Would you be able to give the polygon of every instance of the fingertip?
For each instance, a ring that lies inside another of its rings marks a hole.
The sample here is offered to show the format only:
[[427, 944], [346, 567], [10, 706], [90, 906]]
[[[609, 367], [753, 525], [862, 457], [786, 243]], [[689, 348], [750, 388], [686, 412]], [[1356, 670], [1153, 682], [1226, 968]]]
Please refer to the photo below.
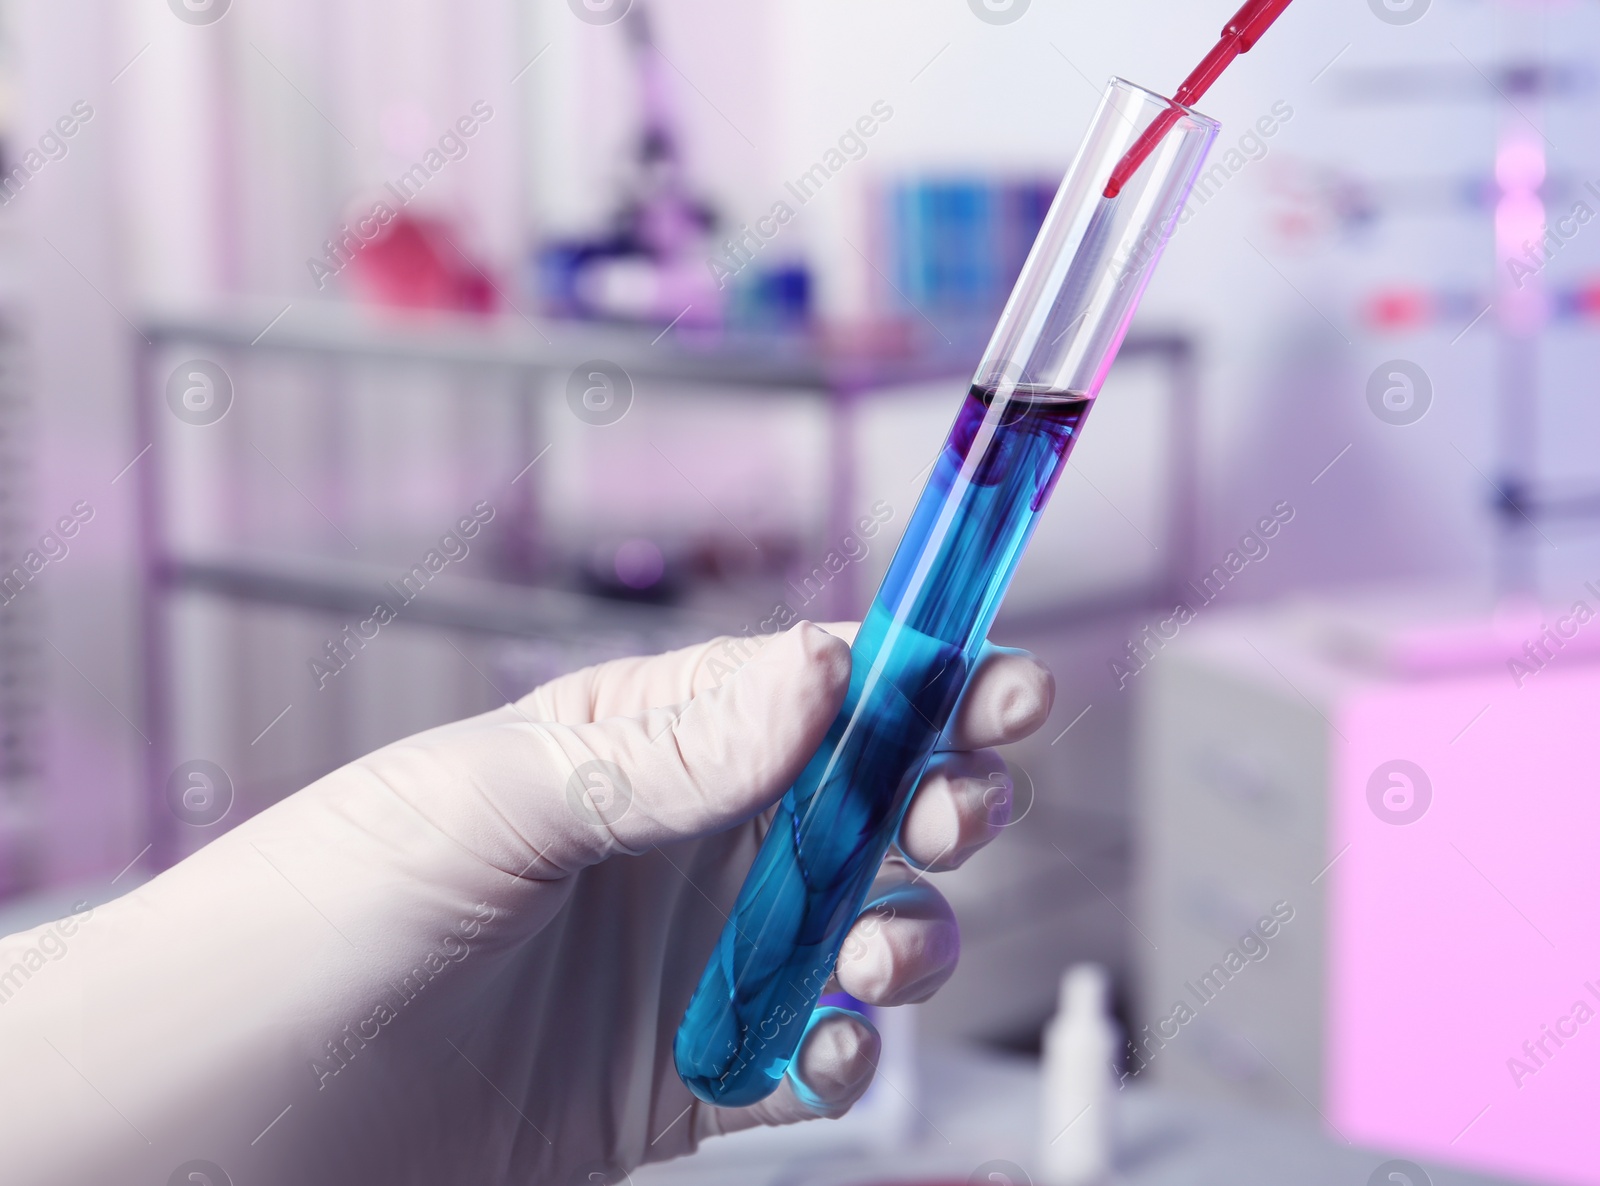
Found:
[[894, 883], [910, 874], [903, 866], [897, 871], [886, 865], [871, 906], [853, 924], [835, 969], [840, 987], [856, 999], [872, 1005], [889, 1007], [918, 1003], [929, 998], [951, 978], [960, 960], [960, 929], [953, 910], [943, 895], [925, 881]]
[[779, 1126], [843, 1116], [871, 1085], [881, 1053], [881, 1040], [875, 1027], [860, 1013], [825, 1005], [814, 1012], [800, 1046], [774, 1093], [758, 1103], [740, 1108], [700, 1108], [695, 1123], [698, 1135], [725, 1134], [760, 1126]]
[[841, 639], [847, 644], [853, 644], [859, 633], [861, 623], [857, 621], [820, 622], [820, 627], [827, 632]]
[[837, 627], [821, 626], [813, 621], [797, 621], [792, 632], [799, 637], [812, 654], [833, 664], [845, 658], [847, 668], [850, 657], [850, 644], [837, 633]]
[[1030, 653], [1018, 650], [998, 650], [991, 662], [995, 686], [995, 732], [1006, 741], [1020, 740], [1032, 734], [1047, 720], [1053, 708], [1056, 687], [1054, 675], [1049, 668]]
[[970, 679], [946, 733], [945, 747], [956, 749], [974, 749], [1013, 743], [1033, 734], [1047, 720], [1053, 708], [1056, 687], [1053, 673], [1031, 653], [1017, 649], [986, 646]]
[[1045, 664], [1030, 654], [1026, 658], [1037, 670], [1037, 679], [1041, 685], [1040, 702], [1043, 710], [1028, 725], [1027, 731], [1031, 733], [1043, 725], [1052, 712], [1057, 689], [1056, 681], [1053, 671]]
[[870, 1021], [858, 1012], [825, 1005], [814, 1012], [800, 1047], [786, 1075], [796, 1098], [812, 1115], [833, 1118], [843, 1115], [865, 1092], [871, 1082], [881, 1054], [881, 1037]]
[[926, 769], [901, 824], [897, 839], [901, 852], [912, 865], [926, 871], [948, 871], [958, 867], [998, 836], [1011, 819], [1014, 793], [1010, 771], [998, 750], [959, 750], [935, 755]]
[[836, 691], [841, 698], [850, 678], [851, 658], [849, 644], [823, 627], [804, 619], [789, 631], [798, 644], [807, 664], [813, 668], [830, 691]]

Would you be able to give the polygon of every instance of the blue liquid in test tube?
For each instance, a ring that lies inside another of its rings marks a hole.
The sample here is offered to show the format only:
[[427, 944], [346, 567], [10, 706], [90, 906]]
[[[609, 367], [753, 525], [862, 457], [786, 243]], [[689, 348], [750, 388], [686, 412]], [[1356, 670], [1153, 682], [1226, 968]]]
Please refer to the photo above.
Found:
[[1186, 109], [1115, 199], [1102, 196], [1112, 171], [1142, 130], [1174, 108], [1171, 100], [1113, 79], [1076, 159], [1059, 191], [852, 649], [852, 673], [845, 702], [818, 750], [781, 802], [675, 1038], [678, 1073], [698, 1098], [727, 1107], [757, 1102], [780, 1085], [929, 758], [958, 699], [1022, 553], [1067, 461], [1144, 288], [1218, 129], [1214, 122]]

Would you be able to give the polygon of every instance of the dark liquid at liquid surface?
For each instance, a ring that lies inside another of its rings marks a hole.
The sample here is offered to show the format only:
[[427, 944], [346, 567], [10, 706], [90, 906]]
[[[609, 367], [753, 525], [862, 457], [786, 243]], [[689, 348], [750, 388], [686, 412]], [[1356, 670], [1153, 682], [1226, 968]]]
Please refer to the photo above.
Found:
[[1001, 394], [976, 385], [968, 393], [852, 649], [852, 675], [845, 703], [816, 754], [784, 797], [676, 1039], [678, 1070], [698, 1096], [728, 1106], [759, 1100], [776, 1086], [794, 1051], [898, 826], [912, 791], [952, 711], [1014, 569], [1057, 480], [1093, 400], [1085, 396], [1034, 388]]

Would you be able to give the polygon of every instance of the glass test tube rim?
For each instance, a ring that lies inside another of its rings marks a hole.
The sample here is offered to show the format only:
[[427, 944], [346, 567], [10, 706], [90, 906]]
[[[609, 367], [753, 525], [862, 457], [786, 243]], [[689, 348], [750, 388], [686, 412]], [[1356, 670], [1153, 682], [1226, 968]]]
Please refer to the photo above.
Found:
[[1109, 75], [1107, 83], [1108, 88], [1119, 88], [1138, 93], [1161, 105], [1181, 111], [1185, 116], [1194, 120], [1200, 125], [1209, 127], [1216, 132], [1220, 132], [1222, 126], [1221, 121], [1207, 115], [1195, 108], [1184, 104], [1168, 96], [1133, 82], [1119, 75]]
[[[1167, 172], [1158, 162], [1184, 140], [1198, 133], [1207, 147], [1214, 144], [1222, 129], [1222, 122], [1161, 93], [1114, 74], [1108, 77], [1090, 121], [1090, 133], [1108, 108], [1115, 112], [1119, 93], [1145, 110], [1145, 118], [1134, 118], [1138, 112], [1116, 112], [1127, 129], [1118, 146], [1096, 154], [1089, 136], [1080, 142], [1045, 219], [1045, 226], [1023, 264], [1018, 280], [996, 320], [995, 327], [975, 369], [973, 382], [992, 384], [1002, 403], [1025, 389], [1031, 401], [1043, 404], [1061, 403], [1085, 395], [1093, 402], [1099, 390], [1067, 390], [1048, 384], [1026, 384], [1014, 357], [1020, 340], [1007, 333], [1017, 301], [1025, 299], [1022, 286], [1037, 262], [1036, 253], [1046, 249], [1044, 236], [1056, 214], [1056, 204], [1065, 200], [1071, 179], [1080, 174], [1081, 197], [1102, 191], [1121, 161], [1150, 124], [1172, 109], [1181, 114], [1130, 177], [1130, 182], [1148, 169]], [[1090, 215], [1086, 214], [1071, 249], [1063, 254], [1067, 259], [1081, 246]], [[1106, 201], [1135, 200], [1120, 196]], [[1161, 236], [1163, 249], [1170, 231]], [[1145, 283], [1151, 269], [1143, 268]]]

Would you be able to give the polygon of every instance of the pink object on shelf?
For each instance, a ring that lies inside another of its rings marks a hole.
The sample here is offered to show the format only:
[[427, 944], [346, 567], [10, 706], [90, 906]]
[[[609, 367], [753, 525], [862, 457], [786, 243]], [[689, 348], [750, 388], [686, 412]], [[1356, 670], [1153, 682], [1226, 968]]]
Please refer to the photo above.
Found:
[[1480, 676], [1367, 685], [1341, 704], [1332, 815], [1328, 951], [1327, 1115], [1333, 1126], [1352, 1141], [1518, 1176], [1565, 1183], [1600, 1183], [1600, 911], [1600, 768], [1593, 741], [1600, 714], [1600, 666], [1578, 663], [1551, 668], [1517, 686], [1499, 661]]
[[449, 227], [439, 220], [402, 212], [393, 218], [374, 239], [354, 255], [352, 270], [356, 288], [367, 301], [388, 307], [490, 313], [496, 309], [496, 293], [485, 272], [456, 245]]

